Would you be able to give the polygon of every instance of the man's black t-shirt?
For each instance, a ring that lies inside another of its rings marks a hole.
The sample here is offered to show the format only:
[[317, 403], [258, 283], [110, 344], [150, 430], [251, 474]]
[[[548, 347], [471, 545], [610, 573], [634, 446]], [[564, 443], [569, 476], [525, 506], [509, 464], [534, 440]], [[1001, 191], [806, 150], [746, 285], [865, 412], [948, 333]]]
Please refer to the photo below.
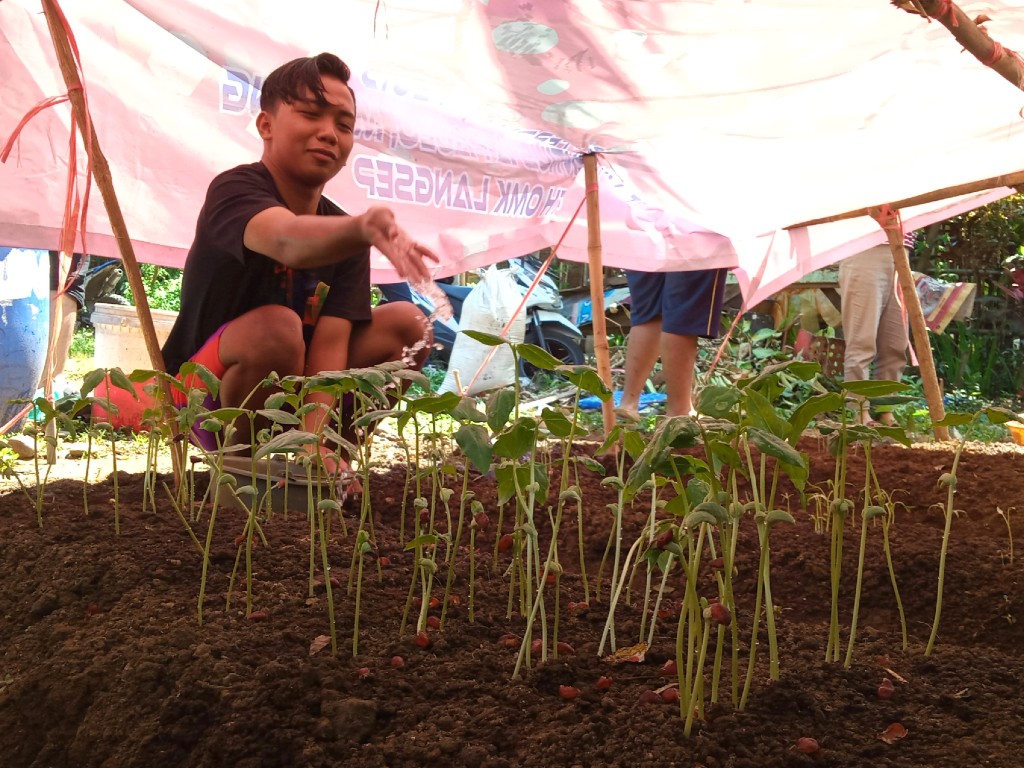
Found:
[[[271, 207], [285, 205], [267, 168], [261, 162], [237, 167], [217, 176], [211, 184], [197, 223], [195, 237], [184, 267], [180, 311], [163, 349], [166, 368], [172, 375], [224, 324], [260, 306], [271, 304], [291, 306], [303, 317], [307, 302], [322, 282], [329, 288], [326, 297], [321, 297], [319, 315], [344, 318], [357, 323], [371, 318], [369, 267], [369, 250], [331, 265], [312, 269], [290, 270], [268, 257], [244, 247], [244, 229], [253, 216]], [[321, 197], [316, 215], [348, 215], [333, 202]]]

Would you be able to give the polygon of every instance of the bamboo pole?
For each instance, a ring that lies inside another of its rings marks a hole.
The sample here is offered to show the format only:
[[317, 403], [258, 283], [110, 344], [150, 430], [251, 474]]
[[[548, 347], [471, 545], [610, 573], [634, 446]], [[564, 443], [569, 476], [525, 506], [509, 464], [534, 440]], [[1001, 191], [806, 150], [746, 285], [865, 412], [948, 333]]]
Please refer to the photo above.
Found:
[[[881, 208], [873, 208], [872, 215], [879, 223], [886, 235], [890, 246], [905, 306], [907, 310], [914, 348], [917, 354], [922, 382], [930, 417], [933, 422], [942, 420], [945, 416], [944, 404], [941, 390], [939, 386], [925, 319], [916, 288], [905, 246], [899, 228], [886, 226]], [[947, 427], [933, 427], [936, 439], [940, 441], [948, 441], [950, 437]]]
[[[132, 289], [141, 330], [154, 371], [162, 372], [166, 370], [152, 318], [145, 288], [120, 206], [117, 199], [108, 162], [102, 151], [88, 110], [71, 43], [63, 23], [63, 16], [54, 0], [41, 0], [57, 59], [78, 124], [89, 133], [86, 143], [96, 184], [100, 191], [125, 270], [125, 274]], [[176, 483], [180, 481], [182, 458], [178, 451], [171, 449]], [[168, 384], [164, 381], [165, 408], [170, 409], [171, 392]], [[176, 431], [176, 420], [167, 418], [172, 428]]]
[[[938, 201], [962, 195], [1004, 187], [1014, 187], [1024, 184], [1024, 170], [985, 179], [952, 186], [907, 198], [889, 202], [890, 207], [900, 210], [917, 205]], [[810, 220], [787, 226], [787, 230], [834, 222], [871, 214], [871, 210], [879, 208], [879, 203], [869, 206], [830, 216]]]
[[[596, 154], [588, 153], [583, 156], [586, 190], [588, 241], [588, 260], [590, 271], [590, 287], [595, 357], [599, 376], [608, 388], [612, 389], [610, 358], [610, 349], [608, 341], [605, 311], [599, 197]], [[602, 406], [603, 424], [606, 438], [611, 434], [615, 420], [613, 399], [609, 398]]]
[[1017, 88], [1024, 90], [1024, 63], [1017, 53], [1004, 49], [1002, 45], [992, 39], [982, 25], [989, 17], [981, 15], [972, 20], [959, 6], [949, 0], [916, 0], [917, 4], [927, 13], [928, 17], [935, 19], [948, 29], [955, 39], [984, 65], [992, 69]]

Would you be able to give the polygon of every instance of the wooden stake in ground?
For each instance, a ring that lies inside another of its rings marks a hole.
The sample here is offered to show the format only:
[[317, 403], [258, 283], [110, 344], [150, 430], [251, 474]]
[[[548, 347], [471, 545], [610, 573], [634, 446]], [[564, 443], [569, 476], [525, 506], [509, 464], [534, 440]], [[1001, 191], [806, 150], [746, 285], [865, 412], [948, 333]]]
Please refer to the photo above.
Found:
[[[141, 329], [154, 371], [166, 371], [149, 306], [145, 288], [120, 206], [115, 193], [109, 165], [102, 151], [87, 108], [83, 88], [71, 43], [65, 27], [66, 21], [55, 0], [41, 0], [58, 62], [78, 124], [90, 132], [85, 143], [90, 156], [95, 180], [101, 194], [119, 250], [127, 278], [134, 296]], [[172, 448], [176, 481], [181, 478], [181, 456]], [[170, 387], [164, 382], [165, 408], [170, 408], [171, 396]], [[168, 421], [175, 430], [177, 424], [168, 412]]]
[[[598, 374], [608, 388], [612, 389], [610, 358], [610, 350], [607, 334], [604, 300], [604, 291], [600, 223], [599, 192], [596, 155], [591, 153], [583, 156], [585, 175], [587, 207], [588, 245], [588, 259], [590, 271], [590, 285], [594, 346]], [[602, 404], [602, 412], [605, 437], [609, 435], [614, 427], [614, 402], [611, 398]]]
[[[916, 288], [900, 227], [892, 225], [897, 217], [897, 212], [891, 208], [876, 208], [871, 209], [871, 214], [885, 231], [891, 250], [912, 334], [912, 340], [918, 359], [921, 377], [930, 417], [933, 422], [942, 420], [945, 416], [942, 393], [939, 387], [925, 319]], [[950, 439], [947, 427], [934, 427], [934, 434], [937, 440], [946, 441]]]

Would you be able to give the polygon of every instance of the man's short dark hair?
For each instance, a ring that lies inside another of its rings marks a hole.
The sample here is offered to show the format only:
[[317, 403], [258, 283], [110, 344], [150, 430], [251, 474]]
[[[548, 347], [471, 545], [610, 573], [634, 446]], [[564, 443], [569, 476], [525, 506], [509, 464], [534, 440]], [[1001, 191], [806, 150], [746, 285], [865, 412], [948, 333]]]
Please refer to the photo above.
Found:
[[281, 102], [291, 104], [298, 100], [305, 98], [307, 92], [312, 93], [317, 105], [325, 106], [327, 101], [324, 95], [323, 76], [333, 77], [344, 83], [351, 93], [355, 106], [355, 95], [349, 83], [351, 73], [349, 67], [336, 55], [329, 53], [321, 53], [315, 56], [295, 59], [277, 68], [268, 75], [262, 86], [260, 104], [263, 111], [272, 112]]

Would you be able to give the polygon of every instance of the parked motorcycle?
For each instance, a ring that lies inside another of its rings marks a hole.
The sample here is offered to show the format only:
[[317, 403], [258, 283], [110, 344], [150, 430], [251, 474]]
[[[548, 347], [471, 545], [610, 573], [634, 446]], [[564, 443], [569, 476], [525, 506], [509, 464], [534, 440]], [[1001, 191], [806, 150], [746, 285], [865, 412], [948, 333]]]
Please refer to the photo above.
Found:
[[[545, 274], [531, 294], [524, 309], [526, 325], [525, 341], [540, 347], [565, 364], [582, 364], [586, 361], [583, 346], [583, 333], [558, 311], [561, 307], [561, 296], [554, 280]], [[459, 330], [458, 321], [461, 316], [463, 304], [474, 286], [458, 286], [442, 280], [436, 283], [452, 304], [453, 316], [450, 320], [434, 319], [434, 337], [439, 349], [435, 350], [433, 361], [440, 365], [447, 365]], [[433, 301], [404, 282], [378, 285], [385, 301], [411, 301], [430, 317], [436, 309]], [[525, 295], [540, 266], [530, 259], [512, 259], [508, 268], [521, 292]], [[537, 370], [524, 361], [522, 374], [531, 379]]]

